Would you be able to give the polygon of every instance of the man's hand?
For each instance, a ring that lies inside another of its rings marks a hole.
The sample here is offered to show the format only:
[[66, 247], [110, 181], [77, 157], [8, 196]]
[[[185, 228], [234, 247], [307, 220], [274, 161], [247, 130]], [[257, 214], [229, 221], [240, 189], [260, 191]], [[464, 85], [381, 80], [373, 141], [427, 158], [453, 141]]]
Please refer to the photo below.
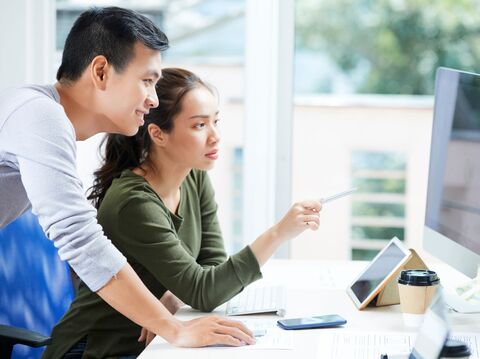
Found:
[[[181, 326], [178, 330], [176, 337], [171, 343], [176, 346], [187, 347], [201, 347], [215, 345], [240, 346], [248, 344], [255, 344], [255, 340], [251, 331], [240, 322], [216, 316], [209, 316], [184, 322], [180, 322]], [[144, 328], [143, 328], [138, 341], [146, 341], [146, 346], [152, 341], [155, 335]]]
[[201, 347], [213, 345], [217, 345], [240, 346], [248, 344], [255, 344], [255, 340], [252, 333], [243, 323], [216, 316], [210, 316], [183, 322], [182, 328], [178, 332], [177, 338], [171, 344], [183, 347]]

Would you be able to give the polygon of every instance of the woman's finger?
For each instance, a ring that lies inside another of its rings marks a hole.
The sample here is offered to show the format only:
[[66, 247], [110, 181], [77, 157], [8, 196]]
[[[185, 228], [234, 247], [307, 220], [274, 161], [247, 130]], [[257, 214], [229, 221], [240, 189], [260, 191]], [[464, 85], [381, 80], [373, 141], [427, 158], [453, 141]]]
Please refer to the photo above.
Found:
[[155, 333], [148, 331], [147, 330], [146, 341], [145, 346], [146, 344], [146, 346], [150, 344], [151, 342], [155, 337], [156, 336]]
[[308, 222], [314, 222], [319, 223], [320, 218], [319, 217], [318, 215], [302, 215], [300, 218], [301, 221], [305, 223]]
[[304, 209], [309, 210], [313, 212], [320, 212], [322, 208], [322, 205], [320, 201], [314, 200], [307, 200], [299, 203]]
[[146, 328], [142, 328], [141, 331], [140, 337], [138, 338], [138, 342], [142, 342], [146, 340], [147, 335], [148, 331]]
[[303, 215], [301, 219], [301, 224], [313, 230], [317, 230], [319, 227], [320, 223], [320, 219], [318, 215]]

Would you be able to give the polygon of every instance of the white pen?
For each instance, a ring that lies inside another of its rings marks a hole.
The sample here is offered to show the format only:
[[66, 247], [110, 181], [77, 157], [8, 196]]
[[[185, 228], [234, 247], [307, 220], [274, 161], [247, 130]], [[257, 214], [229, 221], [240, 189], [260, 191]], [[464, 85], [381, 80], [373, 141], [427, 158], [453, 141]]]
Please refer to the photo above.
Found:
[[333, 195], [322, 198], [319, 201], [323, 204], [327, 203], [334, 200], [338, 199], [351, 194], [356, 191], [357, 191], [358, 187], [354, 187], [350, 189], [342, 192], [337, 193]]

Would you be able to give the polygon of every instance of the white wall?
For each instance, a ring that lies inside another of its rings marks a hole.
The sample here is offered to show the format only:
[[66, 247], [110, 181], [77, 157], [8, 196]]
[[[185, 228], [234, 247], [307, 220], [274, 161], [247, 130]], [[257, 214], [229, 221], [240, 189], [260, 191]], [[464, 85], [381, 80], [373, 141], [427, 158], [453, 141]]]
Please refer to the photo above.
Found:
[[0, 42], [1, 46], [0, 53], [0, 89], [12, 86], [32, 83], [41, 84], [52, 83], [54, 79], [53, 59], [55, 39], [55, 0], [17, 0], [13, 1], [1, 0], [0, 7]]

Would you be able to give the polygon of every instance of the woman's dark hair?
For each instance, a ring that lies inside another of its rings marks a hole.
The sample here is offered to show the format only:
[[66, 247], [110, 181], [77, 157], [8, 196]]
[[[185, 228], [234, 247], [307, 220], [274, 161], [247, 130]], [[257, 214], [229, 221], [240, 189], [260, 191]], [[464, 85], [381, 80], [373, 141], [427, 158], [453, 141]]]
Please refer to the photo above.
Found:
[[151, 139], [148, 133], [148, 124], [155, 124], [163, 131], [168, 133], [173, 130], [175, 116], [182, 111], [182, 100], [188, 92], [199, 87], [203, 87], [214, 93], [212, 87], [204, 82], [197, 76], [188, 70], [177, 68], [167, 68], [162, 70], [162, 75], [156, 86], [156, 90], [159, 101], [159, 106], [150, 110], [149, 114], [145, 116], [145, 123], [134, 136], [127, 136], [116, 134], [107, 135], [102, 142], [100, 149], [105, 143], [105, 153], [101, 168], [94, 173], [94, 184], [89, 190], [88, 198], [94, 205], [98, 209], [107, 191], [114, 179], [119, 177], [124, 170], [139, 167], [146, 158], [149, 152], [151, 144]]
[[168, 48], [168, 40], [165, 34], [148, 18], [134, 11], [117, 7], [106, 7], [104, 8], [92, 8], [82, 13], [75, 22], [66, 39], [62, 57], [62, 61], [57, 73], [57, 80], [73, 82], [78, 80], [95, 56], [104, 55], [117, 72], [121, 72], [134, 56], [134, 46], [137, 41], [154, 50], [163, 51]]

